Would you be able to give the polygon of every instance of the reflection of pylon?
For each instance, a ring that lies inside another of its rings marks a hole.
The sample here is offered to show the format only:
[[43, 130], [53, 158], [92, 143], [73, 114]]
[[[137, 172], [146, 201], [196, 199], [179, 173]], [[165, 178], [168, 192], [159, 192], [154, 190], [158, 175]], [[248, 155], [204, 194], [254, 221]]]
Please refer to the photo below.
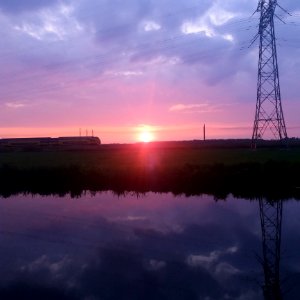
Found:
[[253, 42], [258, 38], [260, 39], [259, 50], [258, 77], [257, 90], [257, 99], [255, 116], [252, 139], [252, 147], [256, 147], [257, 140], [262, 138], [266, 132], [268, 130], [275, 139], [282, 140], [287, 138], [287, 133], [282, 109], [277, 56], [275, 32], [274, 27], [274, 22], [275, 10], [277, 5], [277, 0], [260, 0], [257, 10], [260, 14], [259, 31]]
[[259, 201], [260, 209], [260, 214], [262, 234], [263, 259], [262, 262], [264, 271], [265, 281], [263, 288], [265, 300], [282, 300], [282, 297], [280, 283], [280, 257], [281, 235], [282, 213], [282, 201], [274, 202], [270, 202], [261, 198]]

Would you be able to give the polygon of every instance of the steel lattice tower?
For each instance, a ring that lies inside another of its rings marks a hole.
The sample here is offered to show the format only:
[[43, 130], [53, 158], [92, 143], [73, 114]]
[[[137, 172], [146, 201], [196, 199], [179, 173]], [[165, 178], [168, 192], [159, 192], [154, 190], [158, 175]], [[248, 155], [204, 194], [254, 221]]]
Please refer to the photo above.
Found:
[[255, 117], [253, 129], [252, 142], [252, 147], [256, 148], [257, 140], [262, 138], [268, 130], [276, 140], [280, 140], [287, 139], [287, 134], [281, 101], [280, 87], [278, 66], [274, 22], [275, 10], [277, 6], [277, 0], [260, 0], [258, 5], [257, 12], [260, 12], [260, 20], [258, 33], [254, 40], [259, 39], [259, 53], [258, 72], [257, 97]]
[[282, 211], [282, 201], [272, 202], [263, 199], [259, 199], [260, 213], [261, 226], [262, 232], [262, 245], [263, 253], [262, 266], [263, 264], [265, 282], [263, 286], [264, 298], [266, 300], [282, 300], [282, 296], [280, 282], [280, 259], [281, 237]]

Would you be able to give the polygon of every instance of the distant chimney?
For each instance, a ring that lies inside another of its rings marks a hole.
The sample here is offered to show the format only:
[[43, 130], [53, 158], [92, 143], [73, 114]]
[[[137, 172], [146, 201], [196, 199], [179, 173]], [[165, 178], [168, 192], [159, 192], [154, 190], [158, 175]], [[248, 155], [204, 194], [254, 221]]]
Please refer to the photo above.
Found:
[[205, 142], [206, 138], [206, 128], [204, 123], [203, 130], [203, 139]]

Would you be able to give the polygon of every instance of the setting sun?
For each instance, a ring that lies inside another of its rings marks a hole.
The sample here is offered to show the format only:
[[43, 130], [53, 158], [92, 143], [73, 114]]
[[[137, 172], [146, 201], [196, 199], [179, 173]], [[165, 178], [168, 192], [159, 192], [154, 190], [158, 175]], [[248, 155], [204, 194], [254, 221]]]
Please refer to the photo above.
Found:
[[139, 136], [139, 140], [146, 143], [152, 141], [153, 141], [153, 134], [151, 132], [147, 131], [142, 131], [144, 132], [141, 132]]
[[152, 130], [148, 126], [144, 126], [140, 128], [139, 127], [138, 140], [141, 142], [147, 143], [150, 142], [154, 140], [154, 135]]

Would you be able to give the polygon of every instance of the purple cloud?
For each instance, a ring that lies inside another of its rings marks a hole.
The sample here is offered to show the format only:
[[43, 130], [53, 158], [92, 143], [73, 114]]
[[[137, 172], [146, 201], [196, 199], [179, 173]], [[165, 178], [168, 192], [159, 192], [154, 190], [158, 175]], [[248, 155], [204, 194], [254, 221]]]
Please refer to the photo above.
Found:
[[31, 11], [42, 8], [54, 5], [60, 2], [59, 0], [29, 0], [25, 1], [11, 0], [5, 0], [0, 2], [0, 8], [5, 12], [13, 14], [16, 14], [27, 11]]
[[[237, 101], [248, 104], [255, 102], [258, 52], [258, 43], [248, 48], [251, 40], [258, 31], [259, 13], [251, 17], [257, 6], [257, 1], [200, 1], [193, 0], [183, 1], [116, 0], [66, 1], [27, 1], [23, 3], [13, 0], [0, 3], [0, 30], [4, 47], [0, 48], [0, 62], [2, 67], [0, 71], [0, 103], [7, 112], [0, 116], [1, 123], [8, 119], [12, 125], [17, 118], [23, 120], [21, 112], [27, 110], [29, 114], [41, 105], [44, 109], [48, 105], [48, 115], [56, 115], [52, 108], [57, 105], [63, 112], [68, 105], [78, 107], [77, 115], [88, 107], [97, 104], [97, 109], [109, 116], [113, 110], [115, 119], [123, 119], [124, 102], [129, 107], [144, 106], [143, 111], [149, 111], [149, 101], [158, 111], [152, 114], [157, 117], [143, 116], [148, 120], [157, 120], [158, 113], [165, 114], [172, 105], [197, 103], [200, 94], [215, 105]], [[292, 13], [291, 17], [278, 8], [277, 13], [287, 24], [276, 21], [276, 28], [279, 64], [283, 98], [296, 103], [298, 95], [299, 59], [298, 53], [300, 20], [296, 12], [300, 10], [300, 5], [290, 1], [282, 1], [281, 5]], [[7, 103], [27, 104], [13, 110]], [[57, 123], [63, 123], [62, 118], [67, 114], [63, 113]], [[136, 117], [135, 122], [145, 122]], [[149, 92], [149, 86], [157, 86]], [[40, 114], [34, 113], [33, 119]], [[167, 89], [174, 89], [172, 93]]]

